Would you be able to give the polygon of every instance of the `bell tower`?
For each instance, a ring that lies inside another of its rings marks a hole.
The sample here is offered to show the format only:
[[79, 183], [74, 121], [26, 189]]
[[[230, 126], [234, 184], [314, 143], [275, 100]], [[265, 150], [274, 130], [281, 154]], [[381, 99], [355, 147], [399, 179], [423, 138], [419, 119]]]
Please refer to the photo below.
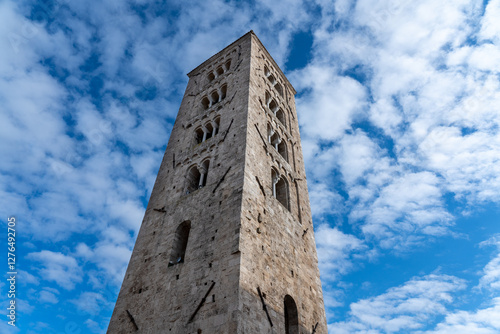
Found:
[[255, 34], [250, 31], [190, 72], [187, 86], [137, 239], [108, 329], [108, 333], [188, 333], [193, 334], [278, 333], [282, 334], [328, 333], [315, 244], [294, 96], [295, 90]]

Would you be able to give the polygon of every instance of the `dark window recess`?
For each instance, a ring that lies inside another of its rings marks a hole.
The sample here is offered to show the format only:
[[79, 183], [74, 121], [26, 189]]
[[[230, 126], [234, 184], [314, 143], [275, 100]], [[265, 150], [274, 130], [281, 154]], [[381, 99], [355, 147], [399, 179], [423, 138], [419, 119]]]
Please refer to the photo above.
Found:
[[170, 259], [168, 266], [172, 266], [184, 262], [185, 256], [191, 225], [190, 221], [186, 221], [181, 223], [176, 230], [174, 237], [173, 247], [171, 252]]
[[285, 334], [299, 334], [299, 330], [298, 311], [296, 304], [292, 297], [287, 294], [284, 299], [284, 305], [285, 327]]

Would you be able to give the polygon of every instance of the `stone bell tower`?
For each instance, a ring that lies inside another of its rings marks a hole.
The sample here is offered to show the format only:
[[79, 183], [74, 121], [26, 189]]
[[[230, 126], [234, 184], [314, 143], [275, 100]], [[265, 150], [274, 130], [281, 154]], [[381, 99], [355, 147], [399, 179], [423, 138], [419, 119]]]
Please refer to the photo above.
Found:
[[192, 334], [327, 333], [326, 318], [318, 267], [311, 214], [294, 97], [295, 90], [255, 34], [251, 31], [188, 73], [189, 80], [152, 193], [108, 329], [108, 333], [188, 333]]

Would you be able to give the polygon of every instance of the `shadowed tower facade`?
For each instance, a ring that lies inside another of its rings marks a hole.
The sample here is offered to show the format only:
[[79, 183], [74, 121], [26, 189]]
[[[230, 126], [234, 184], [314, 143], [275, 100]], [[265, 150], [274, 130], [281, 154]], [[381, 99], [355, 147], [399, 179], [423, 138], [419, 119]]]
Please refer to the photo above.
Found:
[[294, 89], [255, 34], [251, 31], [188, 73], [189, 80], [152, 193], [108, 329], [108, 333], [190, 333], [194, 334], [277, 333], [284, 334], [327, 333], [326, 319], [319, 272], [294, 96]]

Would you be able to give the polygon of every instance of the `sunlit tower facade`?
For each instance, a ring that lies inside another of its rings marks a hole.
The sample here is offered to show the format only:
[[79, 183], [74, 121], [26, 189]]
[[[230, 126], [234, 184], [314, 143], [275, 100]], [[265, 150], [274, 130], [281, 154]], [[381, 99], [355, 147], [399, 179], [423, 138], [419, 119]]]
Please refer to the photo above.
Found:
[[326, 320], [311, 214], [294, 97], [295, 90], [252, 30], [204, 62], [188, 74], [189, 80], [150, 199], [108, 329], [108, 333], [204, 333], [208, 334], [261, 333], [327, 333]]

